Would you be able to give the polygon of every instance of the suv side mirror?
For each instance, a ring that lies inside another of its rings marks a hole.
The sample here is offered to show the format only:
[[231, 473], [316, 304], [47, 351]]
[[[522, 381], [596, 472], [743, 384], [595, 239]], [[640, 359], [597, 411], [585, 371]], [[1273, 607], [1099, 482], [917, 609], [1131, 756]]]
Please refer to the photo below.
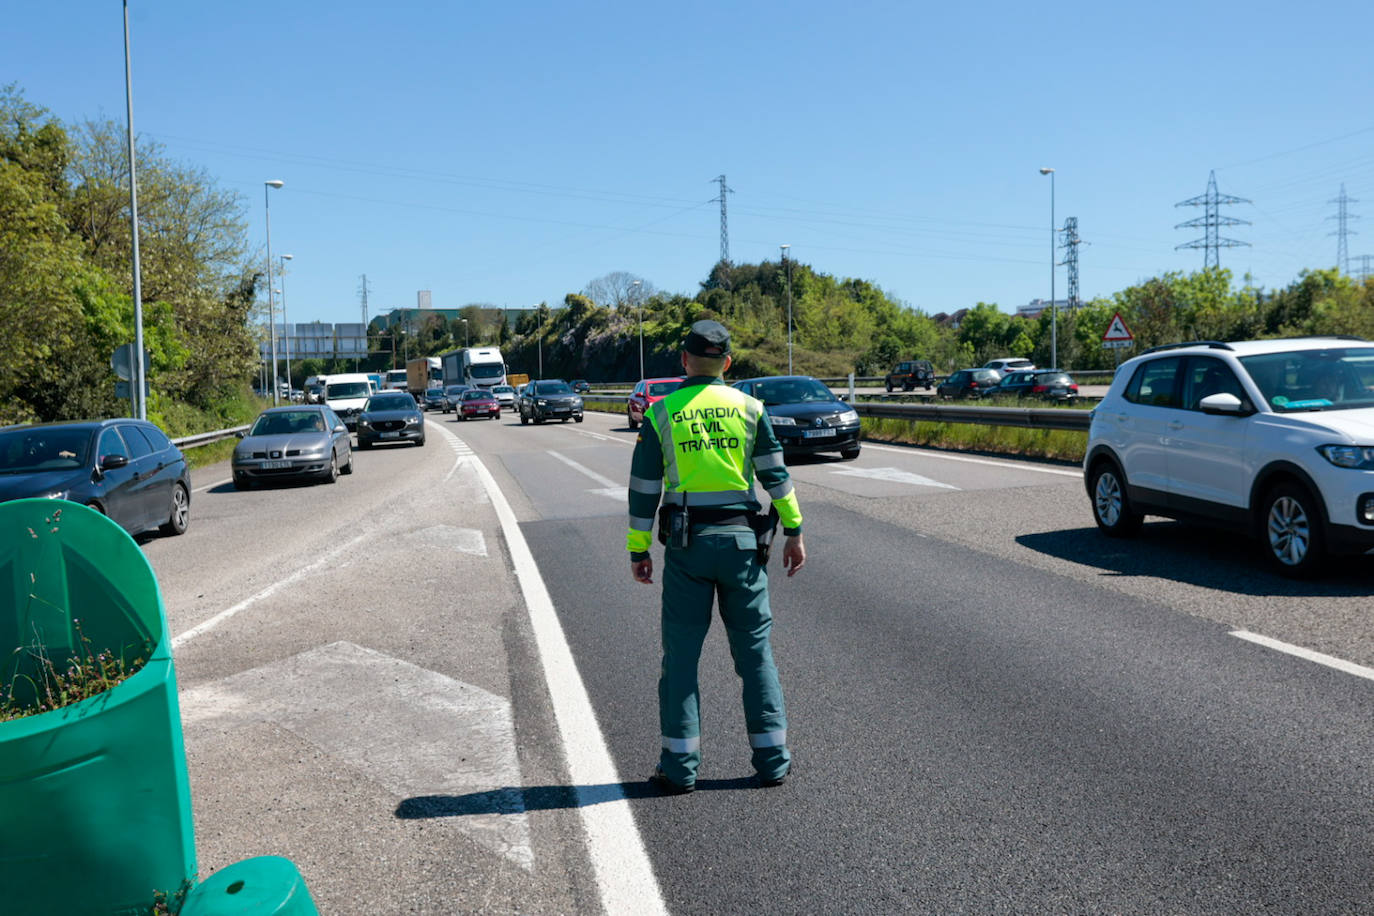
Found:
[[1254, 411], [1249, 410], [1241, 399], [1232, 394], [1223, 392], [1203, 397], [1199, 403], [1199, 407], [1204, 413], [1215, 415], [1246, 416]]

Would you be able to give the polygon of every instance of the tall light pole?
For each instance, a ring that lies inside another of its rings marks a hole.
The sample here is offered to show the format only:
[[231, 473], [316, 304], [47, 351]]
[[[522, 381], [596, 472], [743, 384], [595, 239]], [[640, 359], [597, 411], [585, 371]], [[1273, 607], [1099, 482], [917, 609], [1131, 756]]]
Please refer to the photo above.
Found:
[[537, 340], [538, 350], [538, 378], [542, 380], [542, 339], [544, 332], [544, 327], [543, 316], [541, 313], [538, 328]]
[[130, 205], [132, 270], [134, 318], [134, 355], [131, 361], [130, 386], [132, 413], [135, 418], [146, 420], [146, 387], [141, 299], [141, 285], [135, 156], [135, 139], [133, 123], [131, 60], [128, 14], [128, 0], [124, 0], [123, 7], [127, 117], [127, 140], [130, 177]]
[[790, 275], [790, 264], [788, 258], [788, 250], [791, 244], [784, 244], [780, 246], [786, 279], [787, 291], [787, 337], [788, 359], [788, 375], [793, 374], [792, 312], [792, 295]]
[[1055, 298], [1055, 243], [1056, 239], [1055, 224], [1055, 169], [1048, 167], [1041, 167], [1039, 171], [1041, 175], [1049, 175], [1051, 179], [1051, 202], [1050, 241], [1051, 297], [1050, 301], [1052, 318], [1051, 332], [1052, 338], [1052, 368], [1059, 368], [1057, 357], [1057, 306]]
[[639, 329], [639, 363], [640, 371], [639, 376], [642, 381], [645, 377], [644, 358], [643, 312], [642, 303], [639, 298], [639, 292], [641, 285], [641, 281], [637, 280], [631, 283], [631, 293], [634, 303], [638, 307]]
[[468, 332], [469, 330], [469, 323], [467, 318], [461, 318], [464, 327], [465, 337], [465, 347], [470, 346], [470, 340]]
[[287, 299], [285, 291], [285, 262], [293, 259], [293, 254], [283, 254], [279, 256], [280, 268], [280, 288], [283, 310], [283, 328], [285, 336], [285, 355], [286, 375], [289, 399], [291, 389], [291, 357], [292, 349], [290, 328], [287, 309]]
[[269, 293], [269, 324], [271, 348], [272, 377], [271, 381], [273, 405], [279, 405], [279, 389], [277, 381], [278, 368], [275, 317], [275, 304], [272, 280], [273, 271], [270, 238], [270, 190], [283, 188], [284, 182], [280, 180], [267, 180], [264, 185], [267, 255], [267, 277]]

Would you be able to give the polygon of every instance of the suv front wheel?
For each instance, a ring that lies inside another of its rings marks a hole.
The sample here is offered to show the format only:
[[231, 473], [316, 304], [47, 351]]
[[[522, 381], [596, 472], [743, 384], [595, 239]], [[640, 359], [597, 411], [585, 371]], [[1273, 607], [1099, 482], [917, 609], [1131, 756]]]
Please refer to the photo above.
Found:
[[1125, 479], [1115, 464], [1103, 459], [1094, 466], [1090, 482], [1094, 518], [1101, 532], [1111, 537], [1125, 537], [1135, 535], [1139, 530], [1143, 520], [1142, 515], [1131, 508], [1126, 491]]
[[1315, 574], [1323, 563], [1325, 551], [1324, 531], [1320, 510], [1311, 494], [1304, 487], [1291, 483], [1283, 483], [1268, 491], [1263, 504], [1262, 535], [1266, 558], [1280, 574], [1296, 578], [1304, 578]]

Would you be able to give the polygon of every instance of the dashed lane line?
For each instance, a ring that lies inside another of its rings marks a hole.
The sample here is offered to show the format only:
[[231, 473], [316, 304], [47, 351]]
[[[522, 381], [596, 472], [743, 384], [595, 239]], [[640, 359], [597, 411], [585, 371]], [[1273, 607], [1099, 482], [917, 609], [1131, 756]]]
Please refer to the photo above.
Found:
[[1229, 635], [1281, 652], [1326, 666], [1342, 672], [1374, 681], [1374, 669], [1345, 660], [1243, 630], [1231, 631]]
[[1056, 468], [1051, 468], [1002, 462], [965, 456], [953, 455], [932, 451], [879, 445], [863, 442], [863, 449], [892, 452], [909, 456], [925, 457], [997, 467], [1010, 470], [1022, 470], [1082, 479], [1082, 471], [1073, 471]]

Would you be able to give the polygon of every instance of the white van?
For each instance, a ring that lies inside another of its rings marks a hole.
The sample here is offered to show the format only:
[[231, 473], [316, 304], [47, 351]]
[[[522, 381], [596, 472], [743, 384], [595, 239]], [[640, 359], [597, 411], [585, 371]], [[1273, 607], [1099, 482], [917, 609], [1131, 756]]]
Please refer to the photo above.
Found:
[[355, 430], [358, 417], [367, 401], [375, 389], [374, 384], [367, 374], [359, 373], [346, 373], [328, 376], [324, 388], [324, 401], [343, 421], [349, 430]]

